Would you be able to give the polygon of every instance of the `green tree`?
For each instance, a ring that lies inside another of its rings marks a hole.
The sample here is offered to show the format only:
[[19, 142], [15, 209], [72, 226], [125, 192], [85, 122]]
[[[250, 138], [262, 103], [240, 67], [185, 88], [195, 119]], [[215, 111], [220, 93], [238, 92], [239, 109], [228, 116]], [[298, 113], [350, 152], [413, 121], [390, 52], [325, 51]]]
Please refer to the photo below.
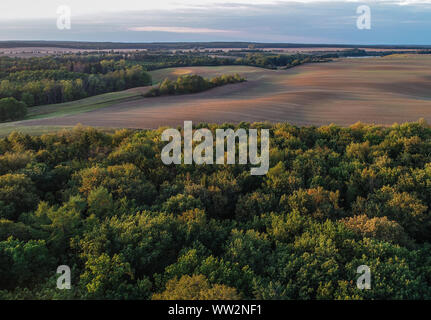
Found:
[[234, 288], [227, 287], [227, 286], [218, 284], [211, 286], [206, 278], [202, 275], [195, 275], [191, 276], [185, 275], [178, 279], [169, 280], [166, 286], [166, 290], [162, 293], [153, 295], [153, 300], [239, 300], [240, 297]]
[[26, 116], [27, 112], [27, 105], [23, 102], [19, 101], [12, 97], [8, 98], [6, 98], [0, 99], [0, 121], [18, 120], [23, 118]]
[[0, 217], [12, 220], [16, 220], [21, 214], [34, 208], [38, 202], [38, 198], [34, 184], [28, 177], [23, 174], [7, 174], [0, 177], [0, 204], [4, 204], [0, 206]]

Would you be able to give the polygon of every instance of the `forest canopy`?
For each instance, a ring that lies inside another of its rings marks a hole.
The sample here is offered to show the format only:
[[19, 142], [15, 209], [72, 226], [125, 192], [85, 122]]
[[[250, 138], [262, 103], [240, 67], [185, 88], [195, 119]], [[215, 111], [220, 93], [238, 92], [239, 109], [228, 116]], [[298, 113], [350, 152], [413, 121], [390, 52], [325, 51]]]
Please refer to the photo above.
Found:
[[[267, 128], [271, 131], [270, 170], [266, 176], [250, 176], [248, 165], [163, 165], [159, 155], [164, 144], [161, 140], [162, 129], [137, 131], [123, 129], [110, 134], [91, 128], [77, 127], [73, 130], [39, 136], [32, 136], [15, 132], [0, 140], [0, 298], [5, 299], [270, 299], [431, 299], [431, 160], [431, 128], [425, 121], [388, 127], [372, 126], [359, 123], [345, 129], [334, 125], [320, 127], [298, 127], [287, 124], [248, 123], [216, 125], [200, 124], [213, 130], [220, 128]], [[58, 265], [68, 265], [72, 270], [72, 290], [58, 290], [56, 286]], [[372, 290], [356, 289], [357, 269], [361, 264], [369, 266], [372, 273]]]

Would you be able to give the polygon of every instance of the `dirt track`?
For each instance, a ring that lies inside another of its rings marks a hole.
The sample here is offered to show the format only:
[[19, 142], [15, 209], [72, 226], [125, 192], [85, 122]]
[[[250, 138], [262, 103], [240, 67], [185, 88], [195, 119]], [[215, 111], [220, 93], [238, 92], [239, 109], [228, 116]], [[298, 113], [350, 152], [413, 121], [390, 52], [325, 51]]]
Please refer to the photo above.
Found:
[[[18, 125], [61, 125], [68, 126], [80, 123], [84, 125], [105, 127], [150, 128], [181, 125], [184, 121], [220, 123], [226, 122], [285, 121], [299, 125], [323, 125], [333, 123], [341, 125], [349, 125], [358, 121], [381, 124], [390, 124], [397, 122], [415, 121], [422, 117], [431, 123], [431, 57], [426, 55], [394, 58], [348, 59], [330, 63], [305, 65], [285, 71], [275, 71], [245, 67], [240, 70], [248, 78], [249, 82], [217, 88], [200, 94], [152, 98], [144, 98], [133, 101], [123, 102], [101, 109], [76, 115], [57, 118], [23, 121]], [[222, 72], [214, 68], [198, 67], [172, 71], [172, 74], [192, 72], [207, 75]]]

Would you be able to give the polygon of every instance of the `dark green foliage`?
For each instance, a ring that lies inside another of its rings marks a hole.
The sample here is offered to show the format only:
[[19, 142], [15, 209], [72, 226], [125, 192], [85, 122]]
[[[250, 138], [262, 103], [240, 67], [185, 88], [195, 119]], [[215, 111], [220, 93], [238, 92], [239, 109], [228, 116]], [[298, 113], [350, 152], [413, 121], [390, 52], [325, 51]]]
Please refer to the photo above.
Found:
[[38, 198], [34, 184], [30, 178], [23, 174], [7, 174], [0, 177], [0, 217], [13, 220], [17, 219], [21, 213], [34, 209], [38, 202]]
[[[128, 63], [119, 57], [108, 59], [104, 55], [84, 57], [72, 55], [71, 56], [24, 59], [14, 59], [6, 57], [0, 57], [1, 70], [0, 75], [0, 98], [13, 98], [22, 102], [11, 100], [0, 100], [0, 121], [21, 119], [26, 115], [25, 106], [31, 107], [40, 105], [61, 103], [81, 99], [86, 97], [114, 91], [119, 91], [140, 86], [152, 85], [151, 76], [147, 73], [142, 65]], [[13, 101], [13, 107], [4, 107], [11, 105]]]
[[[108, 134], [89, 128], [78, 127], [70, 131], [36, 137], [15, 133], [0, 141], [0, 299], [169, 299], [186, 297], [192, 299], [228, 298], [263, 299], [431, 299], [431, 158], [431, 128], [423, 121], [389, 127], [367, 126], [359, 123], [348, 128], [333, 126], [317, 127], [297, 127], [285, 124], [206, 125], [213, 131], [218, 128], [252, 128], [271, 127], [270, 170], [266, 176], [252, 177], [248, 166], [203, 166], [191, 165], [165, 166], [160, 159], [162, 130], [120, 131]], [[56, 290], [56, 267], [63, 263], [72, 267], [72, 291]], [[356, 289], [357, 269], [360, 265], [370, 266], [372, 274], [372, 290]]]
[[143, 96], [148, 97], [153, 97], [167, 95], [176, 95], [189, 94], [201, 92], [215, 87], [247, 81], [238, 74], [234, 75], [224, 75], [207, 80], [202, 77], [198, 75], [187, 75], [178, 77], [176, 81], [172, 81], [167, 78], [163, 81], [162, 81], [158, 87], [152, 89]]
[[16, 286], [22, 286], [26, 287], [36, 284], [45, 278], [55, 266], [55, 258], [51, 256], [44, 240], [30, 240], [26, 242], [17, 240], [10, 236], [7, 240], [0, 242], [0, 287], [4, 289], [12, 289]]
[[8, 97], [10, 98], [6, 98], [0, 99], [0, 121], [4, 121], [17, 120], [24, 118], [27, 113], [27, 106], [24, 102], [18, 101], [14, 98], [12, 97]]
[[302, 64], [316, 62], [324, 62], [329, 61], [318, 56], [309, 55], [305, 54], [295, 54], [289, 55], [285, 54], [281, 55], [275, 55], [268, 53], [247, 53], [243, 58], [238, 58], [235, 62], [236, 64], [247, 65], [265, 68], [271, 69], [275, 69], [280, 68], [286, 69], [297, 66]]

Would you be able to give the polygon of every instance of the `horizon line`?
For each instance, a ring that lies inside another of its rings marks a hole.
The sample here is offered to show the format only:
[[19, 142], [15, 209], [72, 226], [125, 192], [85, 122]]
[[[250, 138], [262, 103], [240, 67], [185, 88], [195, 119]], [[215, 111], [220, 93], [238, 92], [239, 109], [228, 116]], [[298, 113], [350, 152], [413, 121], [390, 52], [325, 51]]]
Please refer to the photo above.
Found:
[[78, 40], [0, 40], [0, 44], [12, 43], [23, 44], [48, 43], [56, 44], [77, 44], [81, 43], [90, 44], [104, 44], [127, 45], [152, 45], [175, 44], [185, 45], [190, 44], [230, 44], [253, 45], [260, 45], [291, 46], [291, 48], [316, 47], [316, 46], [333, 47], [341, 46], [346, 47], [389, 47], [412, 48], [414, 49], [419, 48], [431, 48], [431, 44], [422, 45], [416, 44], [386, 44], [372, 43], [368, 44], [350, 43], [323, 43], [319, 42], [311, 43], [287, 42], [280, 42], [234, 41], [221, 41], [217, 40], [213, 41], [152, 41], [145, 42], [131, 41], [126, 42], [122, 41], [100, 41]]

